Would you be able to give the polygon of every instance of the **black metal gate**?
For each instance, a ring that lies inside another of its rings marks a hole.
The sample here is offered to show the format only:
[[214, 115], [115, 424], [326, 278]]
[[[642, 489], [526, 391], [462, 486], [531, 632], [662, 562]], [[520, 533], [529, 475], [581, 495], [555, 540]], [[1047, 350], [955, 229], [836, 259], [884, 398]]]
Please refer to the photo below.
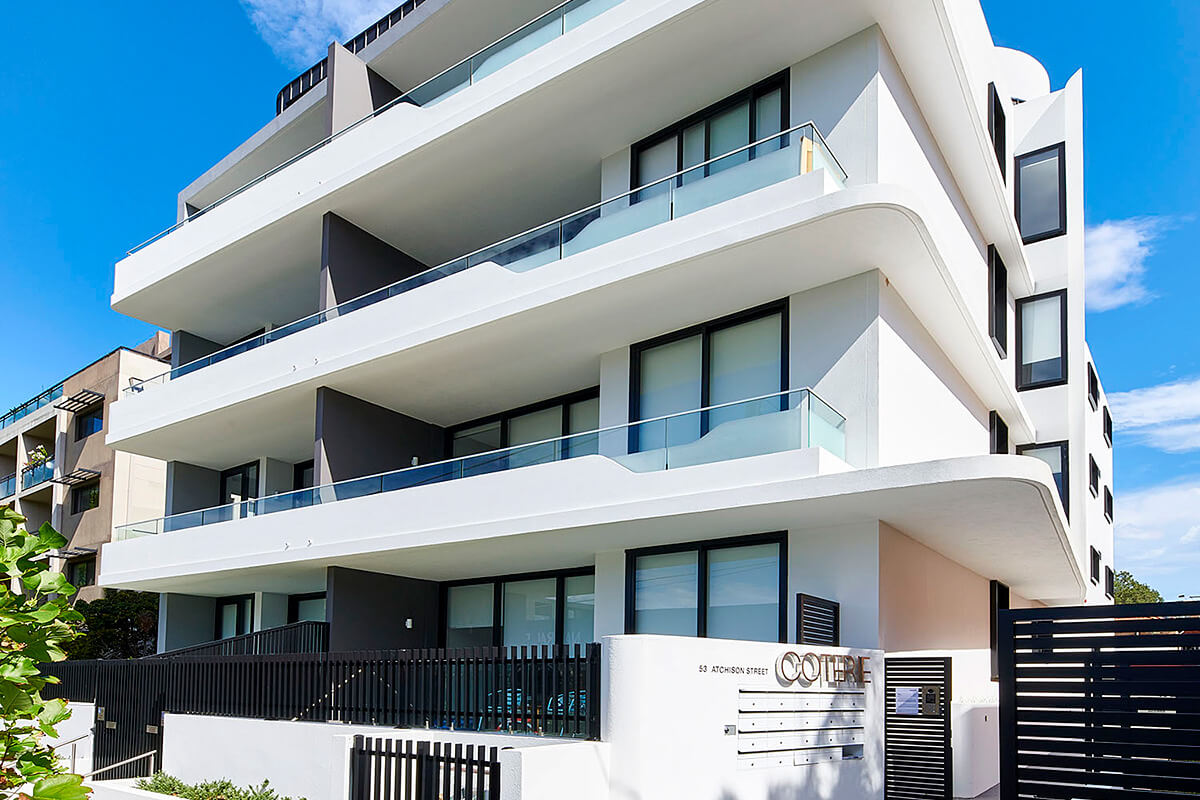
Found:
[[1200, 602], [1137, 605], [1068, 607], [1003, 611], [999, 617], [1000, 741], [1001, 800], [1022, 798], [1088, 800], [1139, 798], [1194, 800], [1200, 795]]
[[127, 763], [103, 773], [99, 778], [110, 779], [147, 776], [161, 768], [162, 728], [168, 661], [148, 662], [101, 661], [96, 663], [96, 715], [93, 751], [93, 770], [100, 770], [154, 751], [153, 755]]
[[355, 736], [351, 753], [349, 798], [353, 800], [499, 800], [501, 775], [497, 747]]
[[949, 800], [952, 796], [953, 781], [950, 710], [951, 688], [951, 658], [887, 657], [885, 663], [885, 800]]

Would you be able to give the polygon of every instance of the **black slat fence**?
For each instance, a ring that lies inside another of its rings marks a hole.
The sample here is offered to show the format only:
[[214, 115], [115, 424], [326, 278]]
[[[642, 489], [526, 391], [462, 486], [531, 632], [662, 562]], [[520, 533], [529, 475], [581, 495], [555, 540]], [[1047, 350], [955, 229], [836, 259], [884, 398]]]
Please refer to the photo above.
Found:
[[940, 657], [890, 657], [885, 658], [885, 800], [950, 800], [953, 795], [953, 758], [950, 711], [951, 703], [951, 659]]
[[145, 656], [151, 659], [172, 658], [182, 656], [209, 656], [287, 654], [319, 653], [328, 651], [328, 622], [305, 621], [188, 647]]
[[355, 736], [351, 753], [349, 799], [356, 800], [496, 800], [500, 797], [500, 767], [497, 748], [463, 744]]

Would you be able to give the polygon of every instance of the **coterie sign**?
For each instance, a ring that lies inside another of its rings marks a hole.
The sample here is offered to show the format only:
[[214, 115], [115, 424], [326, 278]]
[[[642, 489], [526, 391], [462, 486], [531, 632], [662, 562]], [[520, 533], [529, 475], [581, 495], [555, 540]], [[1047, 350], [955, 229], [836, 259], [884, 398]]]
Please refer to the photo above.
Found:
[[833, 686], [864, 686], [870, 682], [869, 657], [808, 652], [784, 651], [776, 661], [776, 674], [780, 681], [787, 685], [798, 683], [808, 686], [817, 684]]

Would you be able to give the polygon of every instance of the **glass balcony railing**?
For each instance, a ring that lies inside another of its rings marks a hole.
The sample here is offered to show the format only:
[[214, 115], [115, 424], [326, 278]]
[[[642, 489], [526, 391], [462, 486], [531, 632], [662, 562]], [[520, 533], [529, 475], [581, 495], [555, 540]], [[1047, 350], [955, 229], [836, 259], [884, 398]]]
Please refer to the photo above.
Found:
[[[431, 106], [579, 26], [608, 9], [620, 4], [624, 0], [568, 0], [532, 21], [389, 102], [343, 129], [329, 136], [129, 250], [130, 255], [163, 237], [342, 136], [367, 121], [400, 104]], [[284, 103], [289, 104], [325, 78], [327, 69], [324, 62], [320, 62], [282, 91], [277, 101], [277, 109], [281, 111]]]
[[800, 175], [824, 169], [840, 187], [847, 177], [813, 123], [807, 123], [760, 140], [517, 235], [320, 312], [233, 345], [202, 358], [124, 388], [126, 393], [137, 393], [256, 348], [479, 265], [490, 263], [514, 272], [526, 272]]
[[32, 467], [28, 467], [22, 471], [22, 489], [29, 489], [35, 486], [51, 479], [54, 474], [54, 461], [52, 459]]
[[29, 400], [0, 417], [0, 429], [7, 427], [35, 411], [51, 403], [63, 395], [63, 385], [59, 384], [34, 398]]
[[8, 497], [16, 493], [16, 473], [0, 479], [0, 499]]
[[591, 455], [606, 456], [636, 473], [660, 471], [811, 447], [821, 447], [840, 458], [845, 458], [845, 419], [808, 388], [776, 393], [648, 420], [511, 447], [400, 470], [121, 526], [117, 530], [117, 540], [129, 539], [461, 479]]

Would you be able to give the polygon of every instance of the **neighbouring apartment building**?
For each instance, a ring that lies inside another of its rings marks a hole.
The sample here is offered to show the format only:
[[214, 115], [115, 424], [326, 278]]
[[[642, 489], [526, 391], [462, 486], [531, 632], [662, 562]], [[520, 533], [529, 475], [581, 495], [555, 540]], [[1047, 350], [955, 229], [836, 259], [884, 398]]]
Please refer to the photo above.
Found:
[[70, 581], [79, 588], [79, 599], [89, 601], [103, 595], [95, 580], [103, 546], [112, 540], [114, 528], [163, 512], [166, 464], [161, 460], [111, 449], [104, 441], [110, 406], [124, 389], [160, 372], [169, 358], [169, 335], [161, 332], [134, 348], [120, 347], [0, 417], [0, 497], [0, 501], [25, 516], [27, 529], [34, 530], [47, 521], [68, 540], [68, 546], [51, 557], [52, 566], [66, 573]]
[[[978, 0], [801, 0], [427, 0], [403, 5], [280, 91], [274, 119], [178, 195], [179, 223], [116, 264], [113, 309], [172, 331], [170, 366], [106, 399], [106, 443], [129, 458], [166, 461], [165, 509], [120, 526], [100, 568], [101, 585], [161, 592], [161, 652], [311, 621], [327, 623], [329, 651], [603, 644], [603, 731], [588, 753], [606, 766], [594, 776], [576, 757], [524, 756], [527, 798], [540, 770], [572, 769], [580, 797], [764, 797], [781, 785], [803, 797], [883, 797], [883, 658], [950, 657], [956, 796], [972, 797], [997, 782], [986, 744], [995, 731], [994, 622], [998, 607], [1112, 602], [1112, 420], [1085, 337], [1082, 82], [1078, 73], [1056, 90], [1034, 57], [994, 45]], [[878, 658], [861, 728], [810, 737], [791, 714], [769, 731], [753, 729], [754, 698], [793, 683], [787, 653], [802, 645]], [[238, 761], [238, 737], [213, 726], [204, 737], [225, 766]], [[668, 745], [652, 737], [664, 714], [673, 721]], [[700, 714], [733, 707], [725, 729]]]

